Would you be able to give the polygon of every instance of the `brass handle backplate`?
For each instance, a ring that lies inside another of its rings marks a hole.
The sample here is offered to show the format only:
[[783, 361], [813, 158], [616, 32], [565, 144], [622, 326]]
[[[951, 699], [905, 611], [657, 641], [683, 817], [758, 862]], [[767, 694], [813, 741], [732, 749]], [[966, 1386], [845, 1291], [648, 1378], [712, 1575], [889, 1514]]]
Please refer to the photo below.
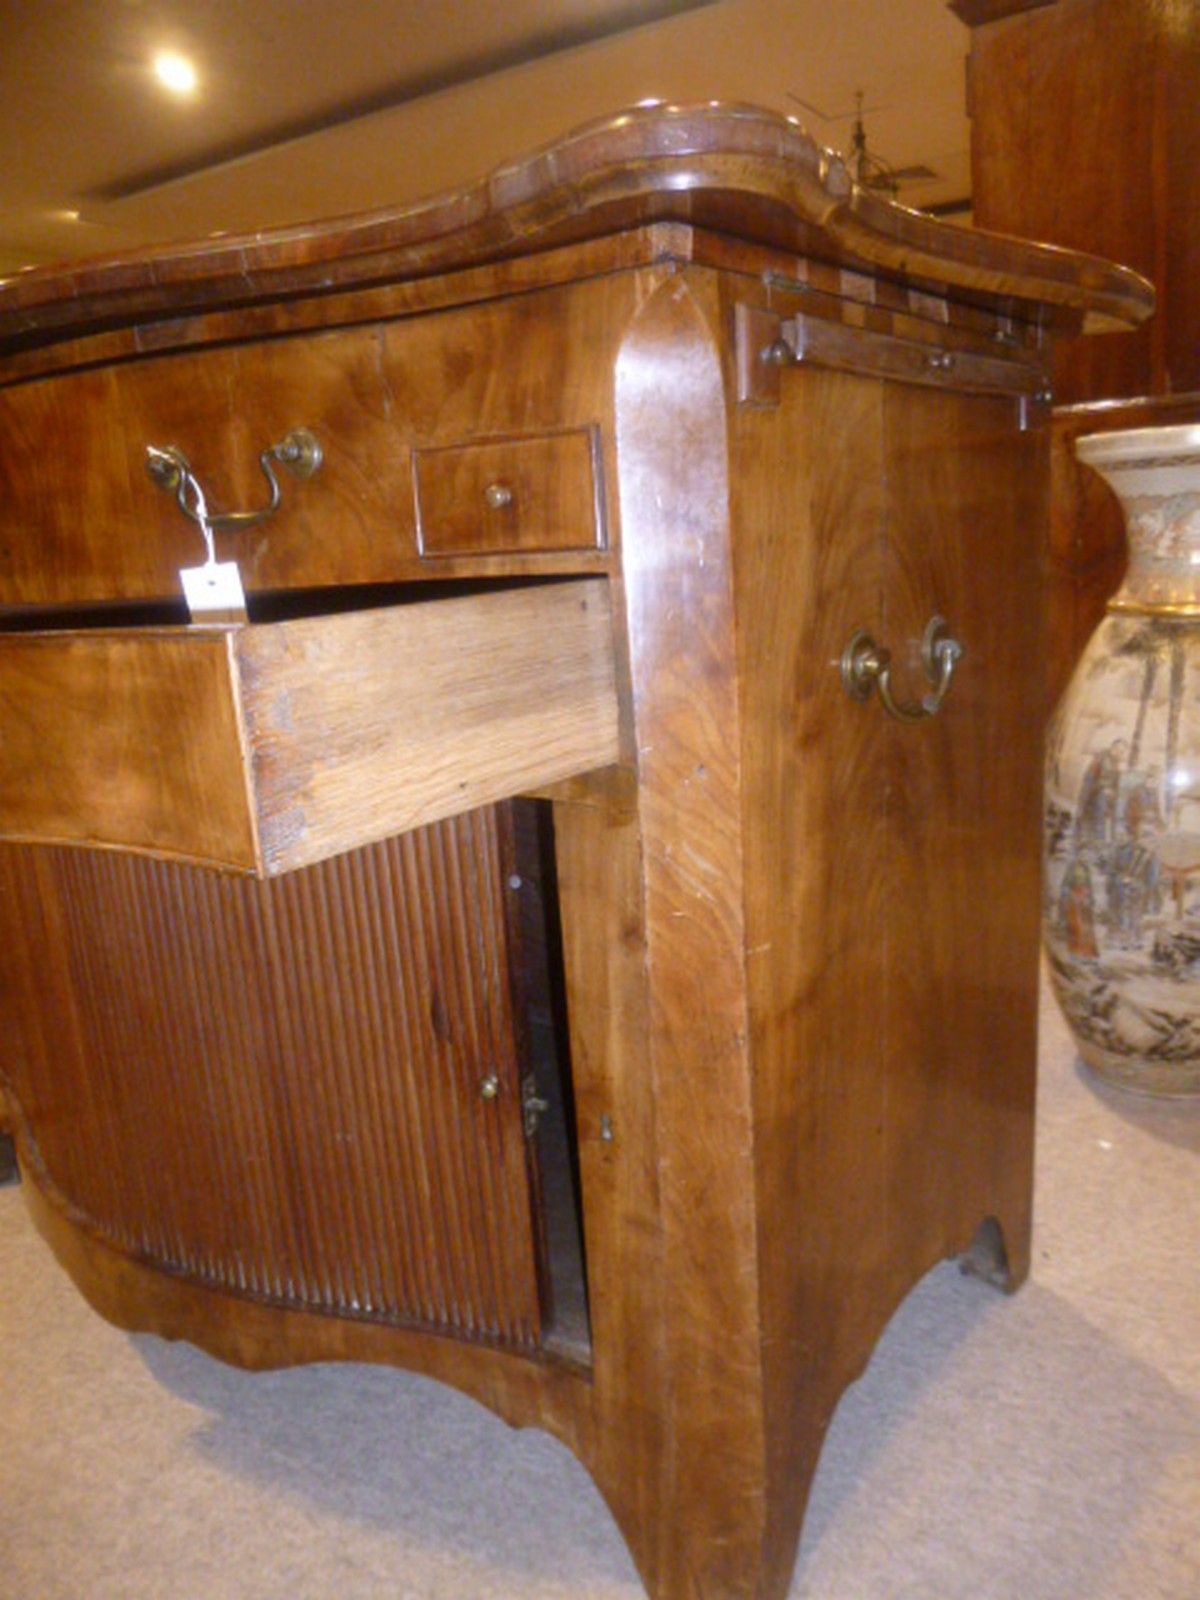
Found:
[[962, 645], [950, 635], [945, 619], [935, 615], [928, 624], [922, 641], [921, 662], [932, 691], [919, 702], [898, 700], [891, 689], [891, 652], [878, 646], [870, 634], [862, 630], [855, 631], [846, 646], [840, 662], [841, 679], [847, 695], [856, 702], [866, 701], [874, 687], [888, 715], [903, 723], [917, 723], [935, 715], [940, 709], [949, 690], [954, 670], [963, 653]]
[[181, 509], [192, 521], [214, 530], [233, 530], [261, 523], [273, 514], [280, 502], [281, 488], [274, 466], [281, 465], [295, 478], [302, 481], [314, 476], [322, 461], [321, 446], [313, 434], [303, 428], [290, 431], [282, 440], [262, 451], [260, 465], [269, 485], [269, 500], [266, 506], [256, 510], [215, 513], [209, 511], [199, 483], [182, 451], [173, 446], [159, 447], [150, 444], [146, 450], [146, 469], [153, 482], [166, 492], [174, 494]]

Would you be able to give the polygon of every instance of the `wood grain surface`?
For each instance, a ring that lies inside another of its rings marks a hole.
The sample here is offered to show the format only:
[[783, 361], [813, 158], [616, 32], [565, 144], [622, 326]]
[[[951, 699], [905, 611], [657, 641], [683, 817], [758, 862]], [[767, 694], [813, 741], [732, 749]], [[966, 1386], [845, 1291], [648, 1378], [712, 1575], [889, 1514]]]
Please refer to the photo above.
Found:
[[[803, 1494], [839, 1393], [858, 1373], [907, 1284], [942, 1256], [962, 1252], [986, 1216], [1002, 1221], [1014, 1280], [1027, 1263], [1035, 1047], [1039, 719], [1026, 713], [1038, 670], [1038, 578], [1044, 510], [1033, 497], [1044, 480], [1044, 442], [1014, 430], [1015, 402], [946, 394], [816, 370], [785, 375], [779, 411], [743, 411], [737, 418], [740, 662], [747, 729], [787, 729], [777, 741], [747, 735], [745, 789], [747, 971], [753, 1026], [764, 1363], [773, 1472], [796, 1488], [774, 1501], [769, 1541], [773, 1571], [791, 1570]], [[857, 705], [844, 694], [837, 665], [852, 633], [864, 627], [895, 656], [898, 693], [912, 701], [926, 691], [916, 648], [931, 614], [945, 613], [966, 650], [957, 681], [938, 716], [911, 728], [889, 721], [876, 697]], [[1014, 587], [997, 606], [995, 556]]]
[[[544, 574], [557, 563], [564, 571], [603, 570], [602, 505], [595, 476], [593, 427], [606, 406], [599, 353], [626, 314], [633, 282], [607, 278], [567, 295], [559, 289], [433, 316], [162, 355], [97, 371], [72, 371], [5, 388], [0, 364], [0, 484], [6, 511], [0, 535], [0, 606], [69, 606], [180, 596], [179, 568], [198, 565], [206, 555], [201, 533], [144, 471], [147, 446], [182, 451], [214, 513], [262, 508], [268, 499], [259, 454], [298, 426], [310, 430], [322, 448], [321, 468], [304, 483], [281, 472], [281, 505], [270, 521], [215, 536], [218, 558], [237, 562], [247, 593], [390, 583], [429, 576], [429, 557], [438, 554], [438, 576]], [[510, 477], [521, 491], [525, 536], [509, 542], [489, 531], [478, 501], [462, 498], [464, 488], [481, 496], [488, 482], [428, 481], [440, 466]], [[422, 463], [426, 481], [419, 549], [414, 462]], [[47, 452], [37, 445], [48, 437], [71, 440], [71, 449]]]
[[764, 1419], [759, 1363], [749, 1019], [745, 991], [740, 809], [740, 737], [731, 564], [724, 377], [712, 321], [717, 311], [709, 282], [701, 299], [694, 285], [668, 274], [627, 332], [616, 370], [616, 438], [642, 838], [645, 951], [650, 986], [645, 1051], [655, 1086], [668, 1373], [660, 1516], [640, 1536], [655, 1541], [663, 1592], [751, 1595], [760, 1581]]
[[6, 734], [0, 756], [0, 838], [90, 844], [272, 875], [615, 761], [620, 753], [610, 608], [604, 580], [591, 580], [250, 627], [17, 634], [0, 638], [0, 709]]
[[986, 23], [997, 22], [1019, 14], [1057, 3], [1057, 0], [950, 0], [949, 7], [967, 26], [975, 27]]
[[709, 104], [697, 107], [645, 106], [588, 125], [525, 160], [506, 166], [472, 188], [410, 207], [312, 227], [291, 227], [103, 262], [28, 272], [0, 287], [0, 349], [37, 345], [127, 322], [190, 314], [235, 298], [243, 304], [470, 266], [655, 221], [683, 221], [801, 253], [850, 258], [886, 273], [947, 283], [967, 292], [1087, 314], [1098, 321], [1138, 321], [1153, 304], [1146, 286], [1133, 275], [1095, 257], [1068, 256], [947, 226], [855, 188], [840, 158], [820, 149], [793, 121], [756, 107]]
[[[532, 1351], [540, 1343], [539, 1286], [520, 1104], [520, 1074], [508, 980], [508, 900], [499, 842], [505, 818], [487, 809], [262, 885], [158, 862], [74, 850], [0, 848], [2, 898], [23, 934], [0, 954], [0, 989], [6, 1021], [5, 1076], [21, 1109], [24, 1160], [50, 1201], [87, 1235], [143, 1265], [262, 1307], [340, 1314], [393, 1326], [419, 1326]], [[491, 1075], [500, 1089], [486, 1100], [478, 1088]]]
[[618, 716], [609, 597], [604, 579], [586, 579], [564, 584], [502, 590], [456, 599], [245, 629], [231, 635], [240, 685], [259, 822], [263, 870], [271, 874], [544, 784], [608, 765], [619, 758]]
[[418, 545], [423, 556], [591, 549], [604, 545], [604, 529], [595, 470], [595, 436], [591, 430], [580, 429], [554, 434], [486, 440], [415, 452], [414, 465]]
[[1192, 90], [1200, 70], [1200, 20], [1193, 7], [1165, 7], [1152, 0], [1060, 0], [998, 25], [982, 25], [972, 31], [970, 59], [973, 195], [979, 225], [1125, 261], [1156, 286], [1158, 313], [1141, 330], [1059, 347], [1055, 387], [1060, 404], [1200, 389], [1200, 249], [1194, 223], [1200, 201], [1200, 110]]
[[0, 838], [127, 849], [251, 870], [260, 856], [240, 707], [226, 630], [74, 632], [0, 636]]
[[[1141, 330], [1059, 346], [1053, 365], [1058, 405], [1072, 409], [1107, 401], [1136, 408], [1142, 399], [1173, 405], [1200, 390], [1200, 146], [1200, 104], [1193, 90], [1200, 77], [1200, 15], [1193, 6], [1165, 7], [1150, 0], [1059, 0], [1000, 26], [977, 26], [972, 33], [970, 61], [975, 215], [985, 226], [1110, 255], [1134, 266], [1157, 286], [1157, 312]], [[1053, 556], [1046, 696], [1054, 705], [1124, 571], [1124, 527], [1113, 497], [1071, 459], [1070, 441], [1081, 429], [1068, 415], [1058, 427], [1053, 460]], [[1097, 412], [1096, 427], [1120, 426]]]

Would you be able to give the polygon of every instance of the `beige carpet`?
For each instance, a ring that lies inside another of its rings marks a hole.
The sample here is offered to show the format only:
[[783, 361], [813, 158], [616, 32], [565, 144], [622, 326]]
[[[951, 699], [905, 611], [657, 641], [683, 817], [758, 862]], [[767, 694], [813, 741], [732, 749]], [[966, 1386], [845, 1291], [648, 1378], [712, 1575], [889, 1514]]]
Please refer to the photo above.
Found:
[[[1200, 1107], [1166, 1110], [1101, 1092], [1080, 1076], [1056, 1012], [1045, 1013], [1034, 1275], [1020, 1294], [1010, 1299], [943, 1265], [915, 1290], [890, 1327], [864, 1379], [844, 1398], [822, 1459], [792, 1593], [807, 1600], [1196, 1600], [1200, 1595]], [[581, 1467], [545, 1436], [513, 1433], [463, 1397], [402, 1373], [330, 1366], [253, 1377], [222, 1367], [189, 1348], [117, 1333], [89, 1312], [29, 1227], [16, 1188], [0, 1190], [0, 1597], [4, 1600], [531, 1600], [637, 1600], [642, 1591], [610, 1519]]]

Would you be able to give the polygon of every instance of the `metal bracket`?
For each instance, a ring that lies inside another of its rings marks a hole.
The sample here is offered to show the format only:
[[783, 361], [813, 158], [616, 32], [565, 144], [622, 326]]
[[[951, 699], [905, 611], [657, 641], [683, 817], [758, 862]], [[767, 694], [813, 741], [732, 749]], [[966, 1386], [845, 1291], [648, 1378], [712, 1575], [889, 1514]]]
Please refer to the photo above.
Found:
[[788, 318], [764, 308], [738, 304], [735, 310], [735, 341], [739, 402], [755, 404], [779, 404], [781, 372], [794, 366], [811, 365], [968, 394], [1003, 396], [1025, 401], [1045, 393], [1047, 378], [1039, 362], [1015, 354], [989, 355], [972, 350], [950, 350], [940, 343], [902, 337], [803, 313]]
[[523, 1078], [521, 1092], [524, 1134], [528, 1140], [536, 1136], [541, 1115], [550, 1109], [550, 1102], [538, 1096], [536, 1078], [531, 1074]]

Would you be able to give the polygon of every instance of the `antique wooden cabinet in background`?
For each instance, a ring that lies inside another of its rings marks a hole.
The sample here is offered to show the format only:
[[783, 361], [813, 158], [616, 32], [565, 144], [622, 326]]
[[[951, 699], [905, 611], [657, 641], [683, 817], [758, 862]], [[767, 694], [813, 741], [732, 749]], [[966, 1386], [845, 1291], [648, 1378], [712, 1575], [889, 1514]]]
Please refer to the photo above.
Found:
[[1144, 326], [1109, 339], [1062, 343], [1052, 365], [1055, 402], [1064, 412], [1055, 425], [1051, 501], [1048, 698], [1056, 701], [1125, 570], [1125, 522], [1114, 495], [1075, 460], [1072, 441], [1083, 432], [1190, 421], [1200, 417], [1200, 228], [1200, 7], [1152, 0], [952, 0], [951, 8], [971, 28], [968, 76], [974, 217], [980, 227], [1108, 256], [1134, 267], [1154, 283], [1158, 296], [1157, 314]]
[[[950, 1253], [1017, 1284], [1028, 1270], [1038, 932], [1040, 626], [1046, 486], [1045, 369], [1054, 336], [1143, 318], [1148, 287], [1100, 262], [957, 233], [854, 191], [841, 164], [769, 113], [647, 108], [583, 132], [463, 195], [402, 213], [25, 277], [0, 292], [0, 916], [3, 1106], [39, 1225], [103, 1313], [254, 1366], [335, 1357], [400, 1363], [456, 1384], [511, 1420], [549, 1428], [585, 1461], [661, 1600], [782, 1595], [789, 1581], [807, 1487], [835, 1404], [912, 1282]], [[246, 616], [187, 620], [178, 574], [204, 562], [203, 511], [247, 590]]]

